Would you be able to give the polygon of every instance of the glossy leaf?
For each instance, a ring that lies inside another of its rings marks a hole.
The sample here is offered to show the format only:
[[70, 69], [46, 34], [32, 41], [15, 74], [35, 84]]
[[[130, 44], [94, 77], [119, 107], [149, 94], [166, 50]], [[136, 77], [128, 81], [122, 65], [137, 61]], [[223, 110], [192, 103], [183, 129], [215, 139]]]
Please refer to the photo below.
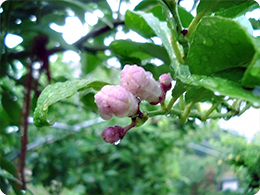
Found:
[[246, 11], [249, 11], [252, 5], [256, 7], [257, 3], [253, 1], [242, 0], [238, 1], [218, 0], [210, 0], [212, 1], [206, 0], [201, 0], [197, 8], [197, 13], [205, 12], [208, 14], [216, 13], [214, 14], [219, 15], [230, 17], [234, 17], [242, 14]]
[[253, 88], [257, 86], [260, 86], [260, 53], [256, 53], [251, 63], [247, 69], [246, 70], [244, 74], [244, 76], [242, 80], [242, 85], [247, 88]]
[[[146, 20], [142, 17], [140, 13], [144, 13], [139, 11], [137, 12], [133, 12], [128, 10], [126, 13], [125, 18], [125, 23], [128, 27], [137, 32], [141, 35], [146, 38], [149, 38], [155, 36], [155, 33], [153, 29], [148, 25]], [[151, 17], [153, 17], [152, 13], [151, 15], [150, 13]]]
[[219, 71], [234, 67], [243, 66], [248, 65], [254, 55], [255, 51], [251, 38], [243, 27], [242, 27], [235, 21], [226, 18], [218, 17], [204, 17], [198, 25], [192, 36], [190, 40], [190, 49], [188, 54], [186, 63], [189, 64], [190, 72], [194, 74], [201, 74], [208, 75], [213, 73]]
[[[171, 34], [170, 30], [168, 27], [166, 22], [162, 22], [157, 18], [153, 15], [151, 13], [139, 12], [141, 11], [137, 12], [128, 11], [126, 14], [126, 22], [128, 19], [130, 23], [131, 20], [131, 24], [128, 26], [139, 33], [144, 36], [148, 31], [151, 38], [151, 35], [152, 37], [154, 32], [162, 41], [163, 46], [164, 46], [168, 53], [171, 60], [172, 65], [175, 71], [177, 69], [177, 65], [173, 62], [176, 62], [174, 52], [171, 43], [171, 38], [170, 34]], [[125, 23], [128, 25], [128, 22]], [[141, 26], [144, 25], [145, 27]], [[149, 38], [149, 37], [150, 36], [146, 37]]]
[[39, 97], [37, 102], [37, 106], [34, 113], [34, 124], [39, 127], [43, 126], [52, 125], [54, 124], [55, 118], [48, 120], [47, 117], [49, 107], [60, 100], [63, 99], [70, 97], [76, 93], [76, 92], [91, 88], [95, 89], [96, 90], [100, 90], [104, 85], [108, 84], [108, 83], [100, 81], [82, 80], [77, 80], [73, 81], [69, 81], [62, 83], [59, 82], [51, 85], [48, 85], [42, 92]]
[[231, 98], [238, 99], [242, 99], [246, 101], [250, 102], [254, 104], [260, 105], [260, 97], [258, 94], [254, 94], [253, 90], [249, 90], [242, 88], [241, 84], [237, 82], [225, 79], [218, 77], [199, 75], [191, 75], [191, 76], [184, 78], [181, 79], [181, 81], [187, 84], [193, 85], [196, 86], [203, 87], [219, 94], [223, 96], [228, 96]]
[[219, 10], [218, 13], [217, 11], [215, 15], [226, 17], [230, 17], [231, 18], [236, 17], [242, 15], [247, 13], [245, 12], [251, 11], [259, 7], [259, 6], [256, 1], [236, 1], [240, 4], [233, 4], [233, 6], [228, 8], [229, 9]]
[[102, 63], [102, 61], [95, 55], [89, 52], [82, 52], [81, 55], [81, 60], [82, 68], [81, 68], [84, 74], [87, 74], [93, 71], [96, 67]]
[[187, 28], [191, 22], [194, 17], [193, 18], [192, 14], [182, 7], [178, 6], [178, 11], [180, 18], [182, 24], [184, 28]]
[[203, 101], [210, 102], [216, 102], [221, 101], [223, 100], [223, 96], [217, 96], [210, 90], [208, 90], [202, 87], [193, 87], [193, 88], [187, 91], [185, 95], [185, 103], [194, 102], [192, 103], [201, 102], [205, 102]]
[[161, 46], [152, 44], [150, 43], [140, 43], [134, 42], [130, 40], [115, 40], [117, 41], [113, 41], [110, 45], [110, 49], [111, 48], [113, 52], [122, 56], [123, 57], [133, 57], [140, 58], [141, 60], [141, 56], [144, 56], [144, 59], [149, 57], [150, 58], [158, 58], [165, 62], [166, 64], [170, 64], [170, 59], [169, 59], [167, 51]]

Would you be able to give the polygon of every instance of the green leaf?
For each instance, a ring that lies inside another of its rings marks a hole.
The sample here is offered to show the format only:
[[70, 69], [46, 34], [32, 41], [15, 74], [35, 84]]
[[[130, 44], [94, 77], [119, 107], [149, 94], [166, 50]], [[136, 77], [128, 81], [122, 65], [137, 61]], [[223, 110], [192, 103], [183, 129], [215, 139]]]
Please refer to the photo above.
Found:
[[127, 11], [126, 16], [126, 22], [127, 20], [129, 21], [125, 23], [131, 28], [142, 35], [149, 34], [148, 38], [155, 35], [156, 34], [162, 41], [163, 45], [167, 51], [171, 60], [172, 65], [175, 71], [179, 67], [177, 66], [175, 57], [173, 49], [171, 43], [171, 39], [169, 35], [171, 34], [170, 30], [168, 27], [166, 22], [162, 22], [152, 14], [138, 11], [138, 12]]
[[82, 80], [76, 80], [72, 81], [69, 81], [62, 83], [59, 82], [51, 85], [48, 85], [42, 92], [39, 97], [37, 102], [37, 106], [34, 112], [34, 124], [38, 127], [44, 126], [53, 125], [55, 121], [55, 118], [52, 119], [48, 121], [47, 116], [49, 107], [60, 100], [63, 99], [70, 97], [76, 93], [76, 92], [92, 88], [96, 90], [100, 90], [103, 86], [108, 84], [108, 83], [100, 81]]
[[[112, 51], [124, 57], [133, 57], [141, 59], [141, 60], [149, 58], [158, 58], [165, 62], [166, 64], [170, 64], [170, 60], [167, 52], [164, 47], [150, 43], [140, 43], [134, 42], [130, 40], [115, 40], [117, 41], [113, 41], [110, 45], [110, 49], [111, 47]], [[143, 57], [143, 58], [140, 57], [144, 56]], [[127, 44], [127, 48], [126, 46]]]
[[89, 52], [82, 52], [81, 54], [81, 58], [82, 70], [84, 74], [87, 74], [91, 72], [98, 66], [103, 63], [102, 62], [97, 56], [98, 55], [95, 55]]
[[250, 23], [251, 23], [254, 30], [260, 29], [260, 19], [257, 20], [253, 18], [249, 18]]
[[[156, 35], [152, 28], [148, 25], [146, 20], [142, 17], [141, 13], [144, 13], [139, 11], [137, 12], [130, 11], [128, 10], [125, 15], [125, 23], [127, 26], [141, 35], [146, 38], [150, 38]], [[150, 14], [152, 18], [152, 16], [154, 15]]]
[[219, 10], [219, 11], [214, 14], [218, 16], [219, 16], [232, 18], [240, 16], [244, 14], [249, 11], [253, 11], [251, 10], [258, 8], [259, 6], [256, 1], [235, 1], [239, 3], [240, 4], [233, 4], [233, 6], [228, 8], [229, 9]]
[[151, 7], [158, 5], [158, 2], [156, 1], [144, 0], [140, 2], [134, 9], [136, 11], [147, 11], [151, 9]]
[[178, 6], [178, 11], [181, 22], [183, 26], [183, 27], [187, 28], [193, 19], [194, 17], [193, 18], [192, 14], [182, 7]]
[[210, 90], [204, 89], [206, 88], [198, 87], [193, 87], [193, 88], [187, 91], [185, 95], [185, 101], [186, 103], [193, 102], [205, 102], [203, 101], [212, 102], [216, 102], [221, 101], [223, 100], [223, 96], [217, 96]]
[[10, 162], [6, 159], [1, 156], [0, 157], [0, 165], [1, 169], [5, 170], [10, 173], [13, 177], [17, 177], [18, 176], [15, 166]]
[[[18, 176], [17, 171], [14, 165], [5, 158], [1, 156], [0, 157], [0, 180], [2, 176], [3, 178], [8, 180], [8, 181], [11, 185], [13, 188], [13, 189], [17, 195], [21, 195], [22, 193], [21, 194], [22, 185], [20, 181], [18, 180]], [[4, 170], [11, 174], [1, 174], [3, 173], [2, 170]]]
[[253, 88], [257, 86], [260, 86], [260, 53], [256, 53], [251, 63], [247, 69], [246, 70], [242, 79], [242, 85], [247, 88]]
[[185, 78], [181, 78], [181, 81], [187, 84], [206, 88], [214, 92], [216, 92], [223, 96], [229, 96], [230, 98], [241, 99], [250, 102], [254, 104], [260, 104], [260, 97], [259, 95], [254, 93], [254, 91], [245, 89], [237, 82], [225, 79], [219, 77], [200, 75], [189, 75], [191, 76]]
[[2, 95], [2, 99], [1, 102], [3, 106], [3, 107], [8, 115], [12, 120], [13, 125], [14, 124], [19, 122], [20, 115], [21, 109], [21, 108], [18, 102], [17, 101], [17, 97], [10, 91], [4, 91]]
[[85, 21], [85, 12], [88, 11], [88, 7], [87, 4], [80, 1], [63, 0], [58, 0], [60, 1], [51, 1], [52, 4], [55, 5], [69, 8], [74, 11], [74, 13], [78, 16], [82, 23], [86, 22]]
[[215, 15], [219, 15], [227, 17], [235, 17], [243, 14], [247, 11], [249, 11], [257, 7], [257, 3], [253, 1], [243, 0], [238, 1], [220, 0], [201, 0], [197, 8], [197, 12], [198, 14], [204, 12], [208, 14], [209, 15], [213, 13], [215, 13]]
[[94, 96], [95, 94], [91, 92], [89, 93], [88, 93], [80, 98], [81, 102], [85, 103], [84, 104], [88, 109], [89, 110], [93, 111], [97, 111], [97, 106], [94, 101]]
[[219, 17], [204, 17], [198, 25], [192, 36], [190, 40], [190, 49], [187, 58], [186, 62], [189, 66], [191, 73], [196, 74], [201, 74], [208, 75], [213, 73], [219, 71], [234, 67], [243, 66], [249, 64], [254, 55], [255, 51], [251, 38], [243, 27], [239, 25], [236, 21], [230, 19]]

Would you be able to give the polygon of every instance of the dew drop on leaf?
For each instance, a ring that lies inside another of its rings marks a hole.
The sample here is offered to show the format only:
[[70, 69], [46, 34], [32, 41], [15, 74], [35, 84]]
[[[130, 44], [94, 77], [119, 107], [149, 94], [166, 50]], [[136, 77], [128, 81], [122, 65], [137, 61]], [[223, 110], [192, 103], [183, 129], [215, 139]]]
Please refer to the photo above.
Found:
[[211, 38], [208, 37], [204, 39], [206, 40], [203, 41], [203, 43], [205, 46], [209, 46], [209, 47], [213, 46], [214, 42]]
[[202, 56], [202, 60], [207, 61], [209, 60], [208, 56]]
[[116, 145], [120, 144], [121, 140], [120, 138], [119, 140], [118, 140], [112, 144]]
[[45, 104], [42, 109], [44, 111], [46, 111], [47, 110], [49, 105], [47, 104]]

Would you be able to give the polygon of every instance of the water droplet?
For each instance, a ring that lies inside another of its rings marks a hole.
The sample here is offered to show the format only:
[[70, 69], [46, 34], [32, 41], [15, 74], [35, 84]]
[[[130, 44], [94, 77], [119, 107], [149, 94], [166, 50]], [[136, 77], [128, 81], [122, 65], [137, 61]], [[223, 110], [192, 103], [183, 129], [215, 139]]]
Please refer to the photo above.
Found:
[[260, 96], [260, 86], [259, 88], [258, 86], [254, 88], [253, 91], [252, 91], [255, 96]]
[[47, 110], [49, 105], [47, 104], [45, 104], [42, 109], [44, 111], [46, 111]]
[[169, 117], [172, 115], [170, 114], [165, 115], [168, 117]]
[[202, 56], [202, 60], [207, 61], [209, 60], [208, 56]]
[[197, 57], [194, 56], [193, 60], [192, 58], [193, 63], [197, 65], [200, 64], [200, 59], [196, 56]]
[[222, 95], [218, 92], [214, 92], [214, 95], [218, 96]]
[[253, 103], [253, 107], [258, 108], [260, 107], [260, 104], [256, 103]]
[[214, 42], [211, 38], [207, 37], [206, 37], [203, 42], [203, 44], [210, 47], [213, 46]]
[[218, 83], [215, 81], [207, 79], [208, 80], [203, 80], [203, 83], [204, 85], [212, 88], [213, 86], [214, 88], [218, 87]]
[[234, 44], [238, 44], [239, 42], [239, 40], [235, 37], [229, 37], [229, 39], [228, 39], [230, 43]]
[[229, 96], [225, 96], [224, 99], [224, 100], [228, 100], [230, 97]]
[[229, 35], [228, 40], [230, 43], [234, 44], [238, 44], [239, 42], [238, 36], [239, 38], [238, 34], [237, 36], [238, 33], [232, 30], [231, 30], [228, 35]]
[[116, 145], [120, 144], [121, 140], [120, 138], [119, 140], [118, 140], [112, 144]]

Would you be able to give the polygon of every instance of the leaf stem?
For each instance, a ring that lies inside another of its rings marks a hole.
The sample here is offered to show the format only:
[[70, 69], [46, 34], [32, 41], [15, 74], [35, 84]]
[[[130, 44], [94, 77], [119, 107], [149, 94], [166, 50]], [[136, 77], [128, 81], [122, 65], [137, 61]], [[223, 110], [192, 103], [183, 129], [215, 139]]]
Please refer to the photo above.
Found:
[[166, 108], [166, 111], [167, 113], [170, 112], [171, 109], [173, 105], [179, 97], [177, 96], [175, 96], [171, 98]]
[[238, 114], [240, 116], [242, 114], [251, 107], [251, 104], [247, 104]]
[[180, 118], [180, 122], [182, 123], [186, 123], [187, 119], [192, 107], [193, 107], [194, 103], [192, 102], [190, 102], [185, 108], [181, 117]]
[[178, 43], [177, 39], [171, 29], [171, 45], [175, 54], [176, 58], [177, 59], [179, 63], [183, 64], [185, 63], [183, 57], [182, 53], [178, 44]]
[[203, 121], [207, 121], [206, 120], [210, 115], [217, 107], [219, 104], [220, 103], [216, 103], [212, 105], [208, 111], [207, 109], [207, 112], [201, 116], [201, 120]]
[[184, 110], [185, 106], [184, 103], [184, 99], [183, 94], [182, 94], [179, 99], [179, 105], [181, 110]]
[[[221, 113], [212, 113], [206, 118], [208, 119], [212, 119], [227, 118], [231, 117], [235, 115], [237, 115], [233, 113], [235, 112], [230, 111], [228, 112], [223, 114]], [[177, 116], [180, 117], [184, 116], [185, 112], [185, 110], [175, 109], [177, 108], [173, 108], [167, 113], [173, 116]], [[193, 118], [197, 118], [201, 120], [202, 120], [202, 113], [201, 113], [197, 111], [189, 111], [187, 115], [185, 120], [189, 117]], [[158, 111], [152, 111], [147, 113], [148, 116], [151, 117], [160, 115], [164, 115], [165, 113], [164, 111], [160, 110]], [[187, 110], [186, 108], [186, 112], [187, 114]]]
[[220, 0], [217, 0], [208, 7], [201, 12], [196, 15], [195, 17], [191, 22], [188, 28], [188, 34], [187, 32], [186, 36], [189, 40], [194, 30], [196, 29], [197, 25], [203, 16], [207, 14], [206, 13], [216, 5]]

